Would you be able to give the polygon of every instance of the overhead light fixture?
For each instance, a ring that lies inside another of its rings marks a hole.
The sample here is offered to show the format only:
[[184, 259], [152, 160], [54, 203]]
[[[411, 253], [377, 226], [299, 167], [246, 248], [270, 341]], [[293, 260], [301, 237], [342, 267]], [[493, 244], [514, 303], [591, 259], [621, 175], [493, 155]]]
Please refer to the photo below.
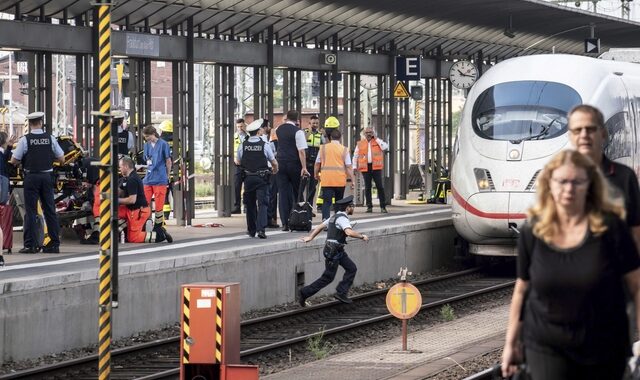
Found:
[[112, 58], [119, 59], [125, 59], [129, 58], [128, 56], [124, 55], [112, 55]]
[[19, 51], [23, 50], [21, 48], [7, 47], [0, 47], [0, 50], [7, 51]]
[[506, 37], [511, 38], [515, 38], [515, 32], [513, 28], [513, 21], [512, 14], [509, 14], [508, 19], [508, 23], [503, 33]]
[[197, 63], [202, 64], [210, 64], [212, 65], [218, 63], [214, 61], [201, 61]]

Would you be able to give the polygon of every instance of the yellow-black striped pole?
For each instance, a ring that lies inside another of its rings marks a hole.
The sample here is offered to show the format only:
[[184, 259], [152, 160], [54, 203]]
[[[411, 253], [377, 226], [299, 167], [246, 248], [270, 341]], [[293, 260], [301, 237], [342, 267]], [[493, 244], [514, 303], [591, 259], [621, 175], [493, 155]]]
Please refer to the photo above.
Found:
[[111, 177], [110, 169], [111, 163], [111, 143], [110, 139], [111, 129], [110, 109], [111, 105], [110, 93], [111, 89], [111, 77], [110, 72], [111, 68], [110, 15], [111, 0], [99, 0], [97, 4], [98, 10], [98, 48], [99, 92], [98, 96], [99, 104], [99, 148], [100, 168], [99, 175], [101, 200], [100, 205], [99, 244], [100, 242], [99, 270], [99, 380], [110, 378], [111, 355], [110, 348], [112, 332], [111, 319], [112, 278], [111, 247]]

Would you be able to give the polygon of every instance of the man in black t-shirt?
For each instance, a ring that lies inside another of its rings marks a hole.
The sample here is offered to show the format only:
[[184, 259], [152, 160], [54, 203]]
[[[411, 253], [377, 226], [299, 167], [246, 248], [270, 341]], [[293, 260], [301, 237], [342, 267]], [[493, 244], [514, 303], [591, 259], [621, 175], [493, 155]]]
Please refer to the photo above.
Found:
[[608, 135], [605, 127], [604, 116], [597, 108], [589, 105], [579, 105], [569, 112], [568, 119], [569, 139], [576, 150], [592, 159], [596, 164], [600, 165], [602, 171], [614, 191], [613, 197], [623, 197], [626, 211], [626, 223], [630, 227], [636, 246], [640, 253], [640, 189], [637, 177], [633, 169], [619, 163], [611, 161], [604, 155], [603, 149], [606, 143]]
[[144, 192], [144, 187], [142, 181], [137, 174], [135, 170], [135, 165], [132, 159], [125, 156], [119, 160], [119, 167], [122, 177], [119, 182], [118, 189], [118, 204], [119, 232], [121, 233], [126, 230], [127, 241], [135, 243], [150, 242], [159, 242], [166, 241], [170, 243], [174, 240], [163, 226], [155, 225], [152, 231], [144, 231], [144, 226], [151, 213]]

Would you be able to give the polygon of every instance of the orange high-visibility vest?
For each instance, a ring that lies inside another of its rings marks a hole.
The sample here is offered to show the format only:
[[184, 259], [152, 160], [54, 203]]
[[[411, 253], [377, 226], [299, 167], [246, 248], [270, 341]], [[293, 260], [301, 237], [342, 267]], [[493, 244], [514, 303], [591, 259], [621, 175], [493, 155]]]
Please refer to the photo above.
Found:
[[[361, 172], [368, 172], [368, 153], [369, 141], [363, 139], [358, 142], [358, 155], [357, 159], [358, 165], [358, 170]], [[371, 151], [372, 163], [372, 170], [383, 170], [384, 157], [383, 152], [376, 139], [374, 137], [371, 141], [372, 153]]]
[[325, 144], [320, 147], [321, 167], [321, 186], [326, 187], [346, 187], [345, 153], [348, 155], [347, 148], [340, 144], [334, 142]]

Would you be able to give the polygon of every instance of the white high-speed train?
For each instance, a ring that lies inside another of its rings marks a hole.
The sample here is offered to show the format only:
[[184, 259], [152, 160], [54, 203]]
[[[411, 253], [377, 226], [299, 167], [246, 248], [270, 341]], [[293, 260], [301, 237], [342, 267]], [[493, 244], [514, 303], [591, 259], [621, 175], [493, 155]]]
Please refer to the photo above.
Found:
[[640, 65], [571, 55], [536, 55], [510, 59], [497, 64], [486, 72], [470, 90], [461, 118], [453, 150], [451, 177], [453, 201], [453, 224], [460, 236], [468, 242], [468, 251], [473, 254], [498, 256], [515, 254], [516, 230], [525, 222], [526, 210], [534, 203], [536, 177], [546, 162], [557, 152], [568, 147], [567, 112], [580, 103], [593, 104], [603, 112], [609, 136], [605, 152], [609, 158], [632, 167], [638, 174], [640, 166], [638, 126], [640, 122]]

